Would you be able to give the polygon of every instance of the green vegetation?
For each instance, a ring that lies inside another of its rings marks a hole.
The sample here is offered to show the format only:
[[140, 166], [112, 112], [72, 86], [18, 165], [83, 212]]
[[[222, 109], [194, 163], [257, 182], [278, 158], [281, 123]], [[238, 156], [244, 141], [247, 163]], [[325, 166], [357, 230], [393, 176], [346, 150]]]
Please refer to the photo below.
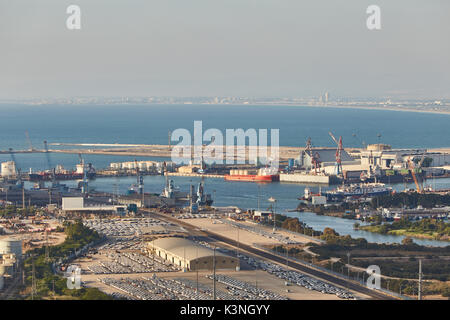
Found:
[[[317, 254], [316, 263], [338, 272], [349, 273], [354, 278], [360, 279], [365, 276], [364, 270], [371, 265], [379, 265], [382, 275], [399, 279], [382, 279], [382, 287], [399, 293], [401, 286], [403, 294], [417, 295], [418, 260], [422, 258], [422, 268], [424, 283], [423, 295], [441, 295], [445, 297], [450, 295], [450, 256], [450, 246], [444, 247], [426, 247], [415, 244], [411, 238], [406, 237], [401, 244], [385, 244], [369, 243], [364, 239], [354, 239], [349, 236], [341, 236], [330, 228], [326, 228], [321, 238], [327, 242], [321, 245], [310, 244], [310, 251]], [[348, 270], [345, 265], [349, 259], [346, 254], [350, 253], [350, 264], [362, 269], [358, 270], [354, 269]]]
[[39, 210], [36, 207], [32, 206], [24, 208], [15, 206], [13, 205], [8, 205], [8, 206], [0, 208], [0, 218], [4, 218], [23, 217], [35, 215]]
[[303, 203], [298, 204], [298, 209], [307, 210], [320, 215], [335, 216], [347, 219], [356, 219], [355, 210], [360, 208], [361, 204], [359, 203], [341, 202], [343, 203], [330, 205], [329, 206], [317, 205], [309, 206]]
[[[39, 248], [32, 251], [33, 256], [24, 261], [24, 268], [26, 276], [27, 293], [32, 285], [32, 267], [34, 259], [36, 283], [36, 291], [34, 299], [42, 299], [51, 297], [54, 295], [57, 297], [68, 296], [72, 299], [88, 300], [111, 299], [109, 296], [94, 288], [82, 288], [78, 290], [73, 289], [71, 290], [67, 288], [67, 279], [55, 274], [52, 269], [52, 262], [45, 259], [45, 248]], [[52, 261], [59, 258], [64, 259], [76, 250], [81, 248], [87, 244], [101, 239], [100, 235], [96, 232], [84, 226], [80, 221], [73, 223], [68, 223], [64, 225], [66, 236], [66, 240], [60, 245], [49, 247], [49, 255]]]
[[395, 193], [390, 195], [386, 195], [374, 198], [371, 203], [373, 208], [382, 207], [388, 208], [393, 207], [402, 207], [415, 208], [420, 205], [425, 208], [432, 208], [436, 206], [442, 205], [446, 206], [450, 205], [450, 195], [429, 194], [411, 193], [403, 193]]
[[[309, 227], [304, 223], [298, 220], [300, 219], [296, 218], [290, 218], [286, 216], [279, 214], [275, 214], [276, 220], [276, 225], [278, 228], [282, 228], [291, 231], [303, 234], [310, 236], [319, 236], [322, 234], [320, 231], [316, 231]], [[261, 223], [268, 226], [273, 226], [273, 222], [269, 221], [262, 221]]]
[[421, 238], [450, 241], [450, 223], [448, 223], [434, 219], [423, 219], [419, 221], [411, 222], [407, 218], [403, 218], [392, 223], [387, 223], [383, 224], [358, 227], [359, 229], [382, 234], [403, 235]]

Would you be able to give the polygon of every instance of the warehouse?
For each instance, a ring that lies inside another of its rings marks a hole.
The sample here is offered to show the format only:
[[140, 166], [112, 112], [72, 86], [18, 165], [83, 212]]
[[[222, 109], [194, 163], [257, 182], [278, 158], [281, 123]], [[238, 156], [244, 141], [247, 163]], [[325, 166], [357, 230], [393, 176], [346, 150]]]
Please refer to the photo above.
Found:
[[82, 212], [105, 213], [125, 213], [127, 209], [127, 205], [114, 205], [104, 202], [100, 201], [96, 201], [92, 198], [86, 199], [87, 201], [82, 197], [62, 197], [62, 211], [66, 213], [69, 212]]
[[[170, 237], [166, 238], [160, 238], [148, 243], [149, 252], [189, 271], [206, 270], [213, 270], [214, 250], [208, 248], [200, 245], [190, 240], [183, 238]], [[215, 254], [216, 258], [216, 269], [236, 269], [238, 265], [238, 261], [236, 258], [225, 255], [216, 250]]]

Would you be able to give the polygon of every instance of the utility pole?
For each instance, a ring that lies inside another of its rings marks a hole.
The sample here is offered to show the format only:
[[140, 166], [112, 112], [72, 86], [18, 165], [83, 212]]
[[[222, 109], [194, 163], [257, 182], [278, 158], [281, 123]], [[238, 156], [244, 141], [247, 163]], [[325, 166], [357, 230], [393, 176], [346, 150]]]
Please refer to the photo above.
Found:
[[46, 231], [45, 234], [46, 234], [45, 251], [45, 261], [48, 262], [49, 262], [50, 258], [49, 257], [49, 244], [48, 235], [48, 231]]
[[35, 266], [34, 257], [32, 254], [32, 286], [31, 290], [32, 300], [34, 300], [35, 290], [36, 292], [36, 287], [35, 270]]
[[216, 300], [216, 247], [214, 244], [214, 248], [213, 253], [214, 251], [213, 258], [213, 300]]
[[170, 152], [171, 149], [171, 132], [169, 129], [168, 134], [168, 146]]
[[[197, 263], [196, 270], [196, 290], [197, 300], [199, 300], [199, 295], [198, 290], [199, 292], [199, 280], [198, 265]], [[196, 246], [196, 259], [198, 259], [198, 243]]]
[[24, 210], [26, 206], [25, 205], [25, 190], [22, 186], [22, 207]]
[[418, 300], [422, 300], [422, 259], [419, 259], [419, 275], [418, 292]]

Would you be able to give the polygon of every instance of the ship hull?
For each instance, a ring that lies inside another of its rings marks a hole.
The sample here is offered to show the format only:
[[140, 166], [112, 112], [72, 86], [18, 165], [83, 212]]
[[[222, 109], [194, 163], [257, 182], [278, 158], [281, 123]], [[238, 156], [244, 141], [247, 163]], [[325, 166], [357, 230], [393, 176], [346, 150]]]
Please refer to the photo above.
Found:
[[[75, 173], [69, 173], [65, 174], [55, 174], [55, 179], [58, 180], [78, 180], [83, 179], [83, 174]], [[34, 182], [41, 181], [51, 181], [51, 174], [47, 173], [49, 174], [31, 173], [33, 174], [29, 174], [29, 180]], [[88, 179], [92, 179], [95, 178], [96, 174], [94, 173], [88, 173], [87, 176]]]
[[224, 178], [227, 181], [238, 181], [257, 182], [269, 182], [278, 181], [279, 177], [278, 175], [225, 175]]

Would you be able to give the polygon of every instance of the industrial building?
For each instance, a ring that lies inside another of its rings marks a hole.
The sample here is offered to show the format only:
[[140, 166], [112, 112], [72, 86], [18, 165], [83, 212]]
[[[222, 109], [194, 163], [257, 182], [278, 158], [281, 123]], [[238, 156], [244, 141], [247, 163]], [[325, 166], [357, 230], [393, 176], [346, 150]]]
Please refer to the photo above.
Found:
[[[307, 169], [311, 169], [315, 166], [313, 165], [314, 159], [317, 159], [318, 163], [320, 163], [321, 167], [330, 167], [334, 168], [336, 161], [336, 148], [312, 148], [310, 152], [306, 151], [306, 150], [301, 152], [298, 159], [298, 164], [302, 167]], [[341, 158], [342, 164], [355, 164], [357, 163], [345, 150], [341, 150]]]
[[181, 267], [188, 271], [207, 270], [212, 270], [213, 268], [214, 255], [216, 256], [215, 263], [216, 269], [231, 269], [235, 270], [238, 266], [238, 259], [224, 254], [217, 251], [214, 253], [214, 250], [200, 245], [188, 239], [175, 237], [168, 237], [166, 238], [159, 238], [148, 243], [148, 248], [150, 253], [162, 258], [171, 263]]
[[16, 175], [16, 166], [14, 161], [8, 161], [6, 162], [2, 162], [1, 165], [0, 173], [2, 177], [7, 178], [15, 177]]
[[71, 212], [106, 213], [126, 213], [127, 209], [127, 205], [113, 205], [106, 203], [94, 203], [87, 201], [82, 197], [62, 197], [62, 210], [64, 213]]

